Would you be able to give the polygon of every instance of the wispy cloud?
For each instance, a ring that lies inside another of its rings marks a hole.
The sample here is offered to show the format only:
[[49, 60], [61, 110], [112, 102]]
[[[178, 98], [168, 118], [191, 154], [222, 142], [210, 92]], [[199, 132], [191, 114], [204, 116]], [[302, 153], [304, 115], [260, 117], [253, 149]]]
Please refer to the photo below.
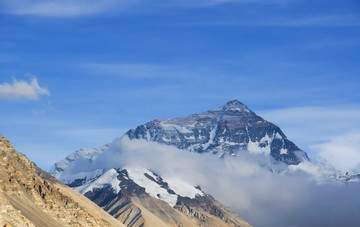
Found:
[[314, 26], [324, 26], [335, 27], [346, 26], [344, 27], [350, 26], [348, 27], [355, 26], [360, 26], [360, 16], [356, 14], [357, 15], [345, 14], [331, 14], [333, 15], [328, 15], [312, 16], [296, 18], [284, 18], [280, 20], [278, 19], [271, 20], [262, 24], [265, 26], [284, 26], [293, 27]]
[[175, 73], [179, 73], [174, 66], [170, 66], [151, 64], [139, 64], [133, 63], [135, 64], [112, 63], [88, 63], [90, 64], [85, 64], [80, 67], [91, 73], [99, 74], [104, 75], [110, 75], [126, 77], [137, 78], [145, 78], [162, 77], [171, 76], [167, 73], [170, 71], [174, 74]]
[[293, 15], [286, 17], [280, 17], [277, 15], [272, 15], [268, 17], [255, 17], [255, 18], [251, 16], [243, 18], [232, 20], [207, 21], [190, 23], [190, 25], [209, 26], [242, 26], [265, 27], [356, 27], [360, 26], [360, 16], [356, 14], [324, 14], [326, 15], [308, 16], [300, 16], [298, 17]]
[[[192, 8], [203, 8], [232, 3], [247, 3], [256, 4], [260, 3], [269, 4], [269, 1], [263, 0], [195, 0], [191, 1], [187, 0], [183, 1], [172, 0], [166, 1], [155, 0], [151, 1], [141, 0], [14, 0], [10, 1], [6, 0], [0, 0], [0, 6], [2, 6], [2, 11], [6, 13], [17, 15], [42, 16], [43, 17], [72, 17], [93, 15], [111, 12], [117, 12], [130, 9], [133, 5], [143, 10], [145, 8], [151, 9], [160, 8], [175, 8], [179, 7]], [[282, 4], [283, 2], [287, 2], [290, 0], [277, 0], [270, 3], [271, 4]]]
[[[71, 17], [88, 16], [108, 13], [129, 12], [137, 11], [146, 12], [153, 10], [165, 10], [177, 8], [212, 8], [221, 5], [227, 5], [232, 4], [237, 6], [267, 6], [272, 5], [297, 7], [293, 0], [276, 0], [272, 1], [262, 0], [188, 0], [181, 1], [175, 0], [164, 1], [156, 0], [151, 1], [141, 0], [10, 0], [0, 0], [0, 12], [15, 15], [50, 17]], [[360, 26], [360, 18], [358, 14], [328, 14], [312, 16], [303, 16], [297, 17], [293, 15], [286, 17], [287, 16], [280, 17], [277, 13], [271, 12], [265, 12], [270, 16], [253, 15], [241, 16], [240, 19], [228, 20], [198, 21], [190, 24], [194, 25], [217, 26], [225, 25], [226, 26], [270, 26], [293, 27], [318, 26]]]
[[166, 5], [164, 6], [181, 7], [199, 7], [197, 8], [206, 7], [210, 7], [225, 4], [255, 4], [274, 5], [281, 5], [286, 4], [292, 0], [275, 0], [271, 1], [263, 0], [186, 0], [180, 1], [174, 0], [170, 0], [165, 3], [161, 3]]
[[329, 142], [312, 145], [312, 148], [317, 151], [321, 159], [325, 161], [330, 164], [346, 170], [360, 171], [360, 132], [351, 132], [353, 133], [348, 133], [344, 135], [332, 137]]
[[139, 0], [14, 0], [10, 1], [4, 0], [0, 0], [0, 3], [3, 7], [3, 11], [10, 14], [21, 15], [39, 16], [50, 17], [74, 17], [79, 16], [92, 15], [106, 12], [116, 10], [120, 10], [125, 9]]
[[196, 68], [190, 65], [174, 65], [158, 64], [136, 63], [89, 63], [81, 65], [79, 67], [89, 73], [101, 75], [106, 75], [123, 77], [134, 78], [182, 78], [195, 75], [199, 75], [205, 73], [204, 69], [200, 67]]
[[36, 78], [34, 76], [29, 83], [23, 80], [16, 80], [14, 77], [12, 84], [5, 82], [1, 84], [0, 85], [0, 99], [7, 100], [13, 100], [24, 99], [37, 100], [42, 95], [50, 95], [49, 89], [40, 87]]

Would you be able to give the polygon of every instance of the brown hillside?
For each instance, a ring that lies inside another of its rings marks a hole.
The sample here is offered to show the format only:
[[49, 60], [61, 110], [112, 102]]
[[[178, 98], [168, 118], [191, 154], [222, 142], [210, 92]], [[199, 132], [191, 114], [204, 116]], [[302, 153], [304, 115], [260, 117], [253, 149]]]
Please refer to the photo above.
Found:
[[24, 154], [18, 153], [7, 139], [0, 135], [0, 226], [35, 226], [48, 227], [79, 226], [125, 226], [119, 222], [85, 197], [63, 184], [59, 182], [48, 174], [37, 167], [34, 163], [29, 161]]

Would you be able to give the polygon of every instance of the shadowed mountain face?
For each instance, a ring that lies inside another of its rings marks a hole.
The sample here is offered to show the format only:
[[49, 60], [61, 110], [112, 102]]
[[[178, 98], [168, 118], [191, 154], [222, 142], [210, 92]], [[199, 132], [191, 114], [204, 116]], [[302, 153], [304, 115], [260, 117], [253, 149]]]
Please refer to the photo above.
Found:
[[215, 154], [226, 155], [237, 155], [238, 152], [247, 151], [251, 153], [261, 153], [270, 155], [276, 160], [281, 161], [289, 165], [294, 165], [298, 164], [304, 160], [308, 160], [307, 154], [299, 149], [295, 144], [288, 139], [279, 127], [269, 122], [258, 116], [242, 103], [236, 100], [228, 102], [222, 107], [202, 113], [190, 115], [189, 117], [158, 120], [154, 120], [138, 127], [130, 130], [126, 133], [130, 139], [143, 139], [169, 145], [175, 146], [178, 148], [200, 153], [205, 152], [211, 152]]
[[0, 226], [34, 226], [51, 227], [74, 226], [123, 226], [120, 222], [116, 220], [101, 209], [81, 194], [77, 193], [48, 174], [40, 169], [33, 163], [28, 160], [25, 155], [16, 152], [13, 147], [7, 139], [0, 135], [0, 222]]

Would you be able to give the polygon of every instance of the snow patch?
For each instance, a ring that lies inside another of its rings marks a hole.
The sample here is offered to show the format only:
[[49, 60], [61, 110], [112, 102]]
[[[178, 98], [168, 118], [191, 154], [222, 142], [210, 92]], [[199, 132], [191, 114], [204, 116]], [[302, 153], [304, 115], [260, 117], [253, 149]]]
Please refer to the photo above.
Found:
[[275, 138], [282, 140], [283, 138], [278, 132], [275, 134]]
[[171, 206], [173, 207], [175, 206], [177, 201], [178, 195], [170, 194], [168, 193], [166, 189], [162, 188], [161, 186], [144, 175], [145, 173], [148, 174], [156, 179], [156, 175], [155, 177], [152, 172], [146, 169], [141, 168], [137, 168], [127, 167], [125, 168], [127, 171], [130, 179], [132, 179], [135, 183], [144, 188], [146, 192], [152, 196], [152, 197], [160, 199], [166, 202]]
[[192, 131], [191, 131], [185, 127], [182, 127], [178, 125], [174, 124], [167, 123], [163, 122], [161, 122], [160, 125], [164, 130], [175, 130], [179, 131], [179, 132], [184, 134], [187, 133], [192, 133]]
[[[261, 153], [265, 154], [270, 155], [270, 147], [272, 140], [273, 139], [269, 137], [267, 133], [258, 143], [258, 141], [254, 142], [249, 138], [248, 149], [249, 152], [252, 153]], [[268, 144], [265, 146], [259, 146], [262, 144]]]
[[117, 172], [115, 169], [110, 169], [94, 181], [90, 181], [81, 186], [73, 188], [76, 191], [82, 194], [84, 194], [89, 191], [91, 191], [96, 188], [104, 188], [109, 187], [113, 189], [114, 193], [118, 194], [120, 191], [120, 185], [119, 187], [120, 182], [118, 178], [117, 178], [119, 174]]
[[288, 150], [284, 148], [281, 148], [280, 153], [281, 154], [287, 154], [288, 152]]
[[211, 144], [214, 142], [215, 134], [216, 136], [217, 126], [218, 126], [217, 123], [211, 131], [209, 136], [209, 140], [205, 145], [204, 143], [204, 148], [202, 149], [206, 150], [209, 146]]
[[171, 188], [174, 192], [182, 197], [187, 197], [192, 199], [195, 198], [196, 195], [203, 196], [203, 194], [200, 190], [189, 184], [177, 179], [164, 179], [168, 184], [169, 188]]
[[147, 129], [146, 133], [146, 137], [147, 141], [151, 141], [150, 133]]
[[195, 141], [195, 137], [196, 136], [192, 135], [189, 136], [186, 135], [184, 136], [186, 140], [190, 140]]
[[102, 169], [96, 169], [92, 171], [85, 171], [76, 173], [62, 174], [58, 175], [60, 176], [53, 176], [55, 177], [60, 181], [65, 184], [71, 184], [74, 180], [79, 179], [84, 179], [84, 177], [86, 181], [97, 178], [98, 177], [102, 174], [103, 174], [104, 170]]

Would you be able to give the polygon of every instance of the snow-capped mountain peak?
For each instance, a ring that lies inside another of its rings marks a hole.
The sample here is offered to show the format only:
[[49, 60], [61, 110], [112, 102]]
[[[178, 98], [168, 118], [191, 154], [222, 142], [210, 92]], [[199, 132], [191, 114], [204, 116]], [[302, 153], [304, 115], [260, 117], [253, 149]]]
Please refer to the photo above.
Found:
[[225, 105], [218, 108], [214, 109], [214, 111], [219, 111], [228, 112], [235, 111], [243, 113], [254, 114], [248, 107], [239, 101], [237, 100], [230, 100], [232, 101], [228, 101]]
[[157, 120], [151, 121], [134, 129], [129, 130], [126, 134], [132, 139], [143, 139], [164, 144], [175, 146], [180, 149], [185, 149], [196, 153], [209, 152], [222, 156], [227, 155], [236, 156], [240, 152], [261, 153], [272, 156], [275, 160], [283, 162], [291, 165], [300, 163], [304, 160], [308, 160], [306, 153], [300, 149], [286, 137], [279, 127], [269, 122], [258, 116], [242, 103], [236, 100], [228, 101], [224, 106], [206, 112], [195, 114], [182, 118], [177, 118]]

